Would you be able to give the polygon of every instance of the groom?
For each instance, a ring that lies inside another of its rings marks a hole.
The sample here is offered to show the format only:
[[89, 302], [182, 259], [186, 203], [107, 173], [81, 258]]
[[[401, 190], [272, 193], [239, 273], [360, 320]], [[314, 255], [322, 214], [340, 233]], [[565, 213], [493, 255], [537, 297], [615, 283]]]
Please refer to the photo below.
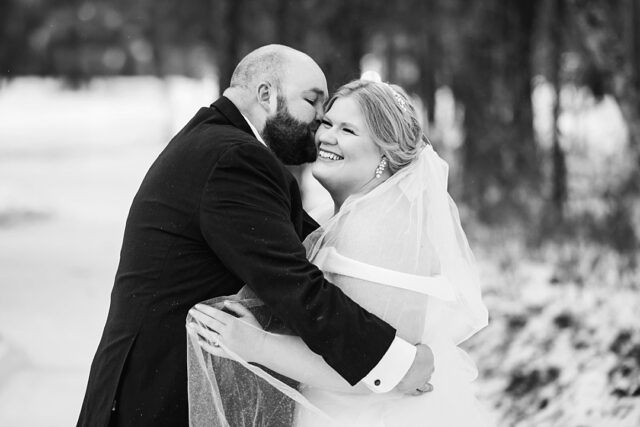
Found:
[[133, 201], [128, 218], [107, 321], [92, 365], [78, 426], [188, 426], [185, 316], [196, 302], [236, 293], [245, 283], [316, 352], [352, 385], [361, 381], [376, 393], [396, 388], [404, 393], [426, 391], [433, 366], [432, 354], [426, 346], [414, 346], [396, 337], [394, 329], [358, 306], [324, 278], [321, 272], [307, 261], [301, 240], [318, 225], [303, 211], [298, 185], [283, 164], [299, 164], [316, 160], [313, 133], [322, 114], [322, 104], [327, 95], [326, 78], [316, 63], [309, 56], [285, 46], [269, 45], [252, 52], [240, 62], [224, 95], [208, 108], [202, 108], [172, 140], [151, 167]]

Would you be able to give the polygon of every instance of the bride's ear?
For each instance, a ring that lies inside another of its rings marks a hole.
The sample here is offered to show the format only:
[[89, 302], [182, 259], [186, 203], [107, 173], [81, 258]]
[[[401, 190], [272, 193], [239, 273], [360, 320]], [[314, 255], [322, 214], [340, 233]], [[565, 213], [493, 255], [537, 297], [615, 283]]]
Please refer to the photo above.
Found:
[[260, 82], [257, 87], [257, 93], [256, 93], [258, 104], [269, 114], [273, 113], [277, 111], [277, 91], [270, 82]]

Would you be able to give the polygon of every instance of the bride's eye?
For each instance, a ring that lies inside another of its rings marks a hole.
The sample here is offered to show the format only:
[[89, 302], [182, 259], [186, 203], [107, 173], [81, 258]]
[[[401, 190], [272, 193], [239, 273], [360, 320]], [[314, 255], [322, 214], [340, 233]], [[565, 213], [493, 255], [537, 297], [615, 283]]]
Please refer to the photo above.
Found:
[[347, 128], [343, 128], [343, 131], [350, 134], [355, 135], [356, 135], [355, 131], [351, 130], [353, 129]]
[[330, 122], [328, 120], [324, 119], [322, 120], [321, 121], [321, 125], [324, 127], [330, 128], [332, 126]]

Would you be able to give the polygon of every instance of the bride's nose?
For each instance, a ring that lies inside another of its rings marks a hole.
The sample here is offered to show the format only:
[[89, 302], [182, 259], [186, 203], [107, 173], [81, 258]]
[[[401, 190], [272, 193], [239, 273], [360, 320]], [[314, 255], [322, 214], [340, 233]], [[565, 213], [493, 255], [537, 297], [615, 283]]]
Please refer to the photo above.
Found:
[[329, 145], [334, 145], [337, 143], [335, 135], [332, 128], [327, 129], [321, 126], [317, 131], [316, 135], [318, 143]]

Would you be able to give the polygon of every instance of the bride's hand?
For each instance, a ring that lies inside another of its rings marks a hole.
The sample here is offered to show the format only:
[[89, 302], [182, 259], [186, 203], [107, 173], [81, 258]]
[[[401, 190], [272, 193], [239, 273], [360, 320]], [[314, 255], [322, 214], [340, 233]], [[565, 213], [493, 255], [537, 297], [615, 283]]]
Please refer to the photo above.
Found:
[[200, 340], [201, 346], [208, 352], [217, 356], [228, 357], [225, 347], [246, 361], [253, 362], [259, 361], [261, 348], [266, 335], [261, 326], [251, 312], [241, 304], [237, 302], [225, 301], [225, 308], [235, 314], [230, 314], [218, 309], [202, 304], [198, 304], [188, 312], [201, 324], [195, 324], [191, 326], [205, 340]]

